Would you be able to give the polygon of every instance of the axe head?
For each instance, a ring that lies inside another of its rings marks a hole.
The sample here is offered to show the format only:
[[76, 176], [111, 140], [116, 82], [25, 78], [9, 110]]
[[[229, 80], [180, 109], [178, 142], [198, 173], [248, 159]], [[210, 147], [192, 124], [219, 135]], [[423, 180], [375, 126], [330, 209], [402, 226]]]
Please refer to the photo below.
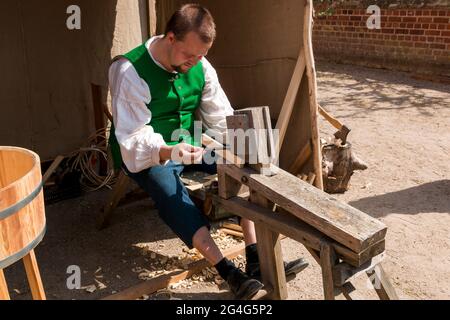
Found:
[[351, 131], [347, 126], [343, 125], [342, 125], [341, 129], [338, 130], [334, 135], [336, 139], [340, 139], [342, 141], [342, 145], [345, 145], [347, 141], [347, 137], [350, 131]]

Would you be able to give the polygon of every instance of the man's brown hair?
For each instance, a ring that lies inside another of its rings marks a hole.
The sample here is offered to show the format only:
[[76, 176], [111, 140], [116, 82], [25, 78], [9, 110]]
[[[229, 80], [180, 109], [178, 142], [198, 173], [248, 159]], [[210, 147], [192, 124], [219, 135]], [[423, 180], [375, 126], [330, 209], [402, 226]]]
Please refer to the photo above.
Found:
[[197, 4], [185, 4], [178, 9], [171, 17], [166, 26], [165, 35], [169, 32], [173, 32], [176, 38], [181, 41], [183, 40], [186, 34], [192, 31], [198, 34], [204, 43], [210, 43], [215, 40], [216, 34], [215, 25], [214, 20], [209, 10]]

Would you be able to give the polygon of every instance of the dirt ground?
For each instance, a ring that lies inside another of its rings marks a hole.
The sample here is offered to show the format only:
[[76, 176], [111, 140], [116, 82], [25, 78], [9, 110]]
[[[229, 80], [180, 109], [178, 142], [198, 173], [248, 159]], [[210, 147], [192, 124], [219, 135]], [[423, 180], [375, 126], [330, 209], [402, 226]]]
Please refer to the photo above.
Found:
[[[450, 85], [414, 80], [409, 74], [344, 65], [338, 65], [318, 61], [318, 94], [320, 104], [352, 129], [349, 139], [358, 155], [368, 163], [369, 169], [353, 174], [350, 191], [336, 197], [381, 220], [388, 226], [386, 249], [387, 257], [383, 265], [401, 299], [450, 299]], [[82, 197], [47, 206], [48, 229], [44, 240], [36, 250], [38, 260], [48, 299], [98, 299], [140, 283], [138, 269], [148, 267], [148, 256], [143, 256], [143, 249], [167, 256], [183, 254], [183, 245], [161, 221], [154, 210], [148, 210], [149, 201], [140, 201], [117, 209], [112, 226], [102, 231], [95, 230], [95, 220], [99, 210], [105, 202], [108, 191], [99, 191]], [[307, 257], [312, 265], [288, 283], [289, 299], [323, 299], [319, 267], [302, 246], [289, 239], [282, 241], [283, 252], [286, 260], [301, 256]], [[172, 298], [191, 299], [227, 299], [232, 298], [225, 285], [218, 286], [213, 283], [198, 283], [189, 288], [172, 289]], [[13, 299], [29, 299], [30, 295], [22, 263], [17, 263], [4, 270]], [[67, 268], [72, 265], [80, 266], [82, 287], [96, 284], [94, 278], [107, 286], [103, 289], [97, 288], [92, 294], [84, 290], [69, 290], [66, 285], [68, 276]], [[355, 284], [364, 298], [377, 298], [367, 286], [367, 277], [363, 276]], [[330, 136], [335, 130], [320, 118], [321, 137]], [[167, 291], [148, 297], [152, 299], [167, 299], [170, 295]]]

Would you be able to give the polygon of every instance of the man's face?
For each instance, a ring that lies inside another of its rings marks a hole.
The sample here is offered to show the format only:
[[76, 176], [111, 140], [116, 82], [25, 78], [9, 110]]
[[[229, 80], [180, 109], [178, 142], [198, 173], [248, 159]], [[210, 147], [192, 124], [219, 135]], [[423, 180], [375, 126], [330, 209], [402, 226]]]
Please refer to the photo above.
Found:
[[207, 55], [208, 51], [211, 47], [212, 43], [207, 44], [203, 42], [200, 38], [197, 33], [193, 32], [187, 33], [183, 40], [177, 40], [172, 32], [168, 32], [167, 36], [171, 45], [171, 48], [169, 52], [169, 57], [171, 66], [178, 72], [183, 73], [187, 73], [189, 69], [196, 65], [201, 58]]

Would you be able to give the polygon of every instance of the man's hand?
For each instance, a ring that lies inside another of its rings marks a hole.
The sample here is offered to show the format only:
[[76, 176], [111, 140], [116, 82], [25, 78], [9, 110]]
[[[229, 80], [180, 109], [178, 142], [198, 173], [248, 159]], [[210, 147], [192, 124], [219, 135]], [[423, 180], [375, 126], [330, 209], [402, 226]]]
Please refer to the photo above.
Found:
[[161, 161], [172, 160], [179, 163], [186, 164], [201, 163], [202, 158], [204, 153], [204, 149], [200, 147], [196, 147], [189, 144], [184, 143], [180, 143], [174, 146], [162, 146], [159, 153]]

